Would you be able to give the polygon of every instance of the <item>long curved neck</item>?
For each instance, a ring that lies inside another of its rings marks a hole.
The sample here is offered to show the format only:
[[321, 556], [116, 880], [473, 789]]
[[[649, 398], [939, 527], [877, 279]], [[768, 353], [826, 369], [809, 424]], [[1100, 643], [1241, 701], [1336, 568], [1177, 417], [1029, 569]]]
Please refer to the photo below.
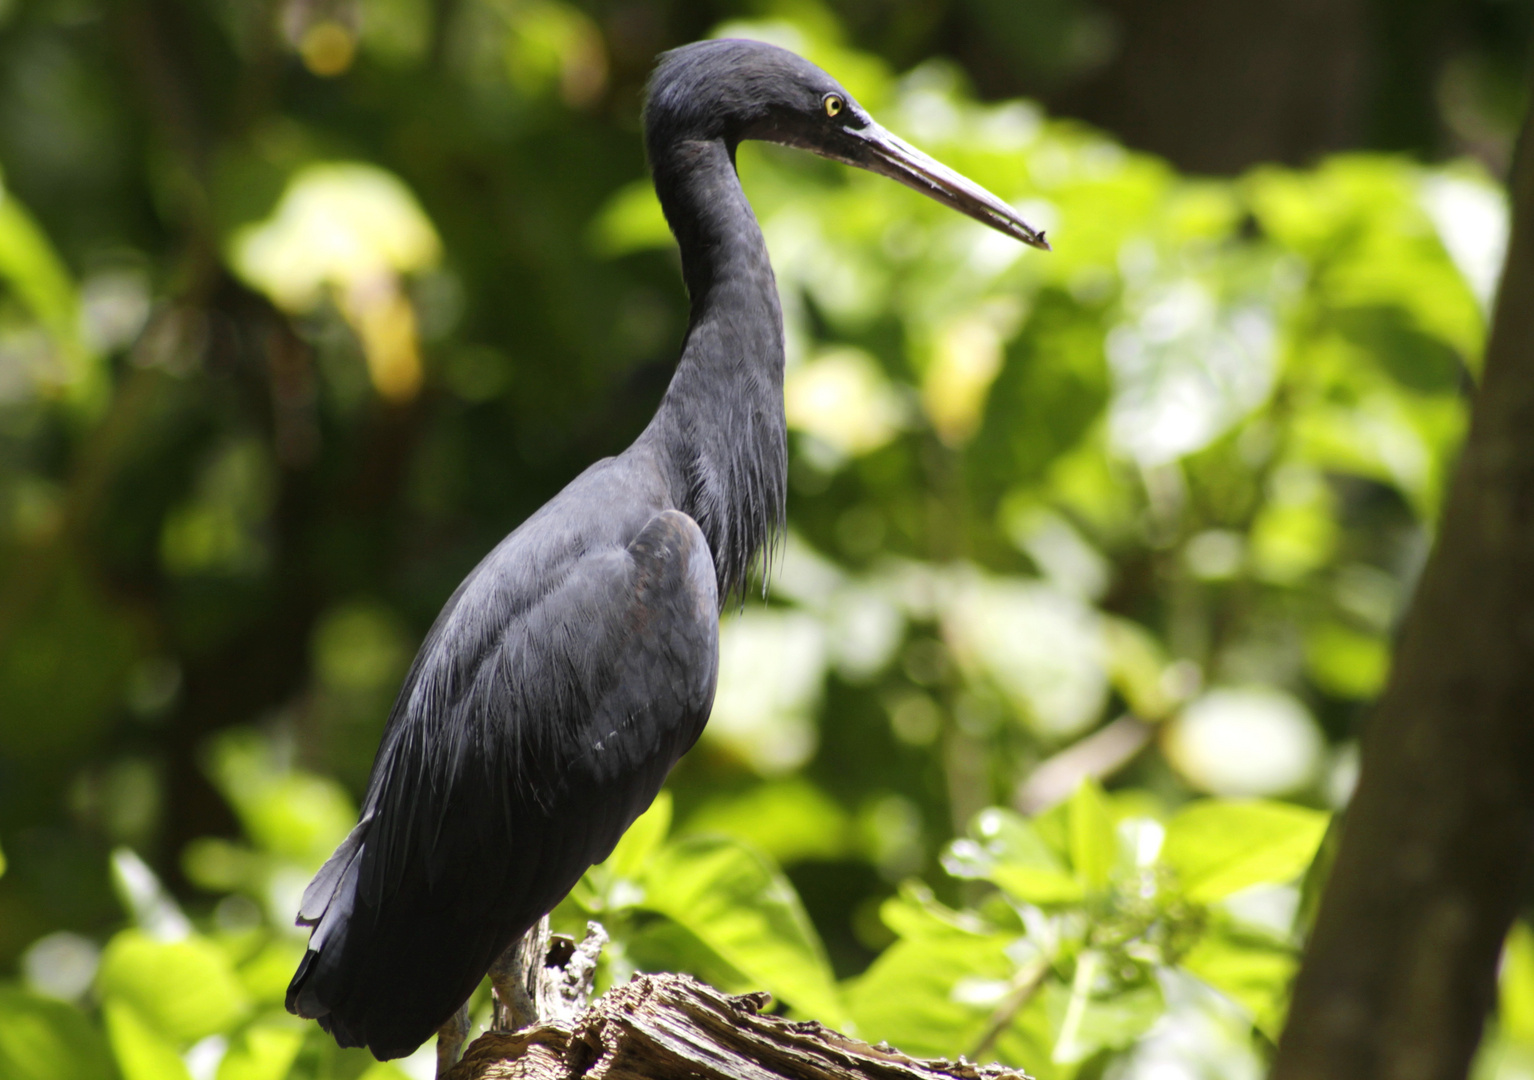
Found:
[[651, 151], [657, 195], [680, 246], [684, 276], [691, 299], [690, 323], [678, 365], [660, 409], [643, 437], [656, 441], [671, 467], [676, 505], [700, 524], [715, 560], [721, 604], [731, 592], [743, 592], [752, 560], [782, 527], [786, 488], [786, 439], [783, 400], [784, 338], [779, 298], [763, 237], [736, 175], [732, 148], [720, 140], [682, 140]]

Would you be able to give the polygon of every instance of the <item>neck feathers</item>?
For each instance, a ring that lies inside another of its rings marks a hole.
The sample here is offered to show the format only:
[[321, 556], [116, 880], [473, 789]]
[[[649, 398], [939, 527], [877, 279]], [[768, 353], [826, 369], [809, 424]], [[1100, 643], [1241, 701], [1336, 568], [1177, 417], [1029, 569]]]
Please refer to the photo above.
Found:
[[651, 430], [671, 461], [678, 507], [698, 521], [715, 561], [721, 604], [734, 592], [743, 596], [751, 563], [782, 529], [786, 494], [786, 439], [782, 388], [784, 353], [782, 318], [775, 284], [762, 235], [735, 173], [732, 149], [721, 140], [675, 142], [652, 160], [657, 192], [681, 250], [684, 276], [693, 308], [679, 364]]

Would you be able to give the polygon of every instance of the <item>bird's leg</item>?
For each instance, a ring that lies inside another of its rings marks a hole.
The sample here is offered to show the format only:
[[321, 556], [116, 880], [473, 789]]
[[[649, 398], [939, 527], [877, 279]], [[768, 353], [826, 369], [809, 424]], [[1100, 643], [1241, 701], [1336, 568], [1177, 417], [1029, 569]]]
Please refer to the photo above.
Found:
[[437, 1031], [438, 1039], [436, 1049], [437, 1062], [436, 1071], [437, 1080], [444, 1080], [448, 1073], [459, 1060], [470, 1026], [468, 1001], [466, 1001]]
[[507, 948], [494, 963], [489, 972], [495, 996], [492, 1030], [515, 1031], [534, 1025], [541, 1019], [538, 1002], [539, 986], [550, 937], [549, 918], [545, 915], [539, 922]]

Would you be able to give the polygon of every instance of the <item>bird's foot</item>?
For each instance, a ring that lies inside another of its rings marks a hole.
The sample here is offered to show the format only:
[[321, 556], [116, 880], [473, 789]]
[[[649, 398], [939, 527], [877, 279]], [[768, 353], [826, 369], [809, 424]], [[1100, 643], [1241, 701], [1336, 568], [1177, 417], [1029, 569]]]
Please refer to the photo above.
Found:
[[593, 992], [598, 958], [609, 937], [600, 923], [588, 922], [586, 935], [579, 944], [567, 936], [550, 934], [547, 917], [511, 946], [497, 960], [489, 972], [495, 993], [492, 1030], [515, 1031], [538, 1024], [568, 1020], [585, 1009]]
[[448, 1073], [459, 1060], [470, 1028], [468, 1004], [466, 1001], [438, 1030], [436, 1074], [437, 1080], [444, 1080]]
[[538, 988], [549, 946], [550, 922], [545, 915], [540, 921], [507, 948], [496, 960], [489, 972], [494, 994], [492, 1031], [516, 1031], [531, 1026], [539, 1021]]

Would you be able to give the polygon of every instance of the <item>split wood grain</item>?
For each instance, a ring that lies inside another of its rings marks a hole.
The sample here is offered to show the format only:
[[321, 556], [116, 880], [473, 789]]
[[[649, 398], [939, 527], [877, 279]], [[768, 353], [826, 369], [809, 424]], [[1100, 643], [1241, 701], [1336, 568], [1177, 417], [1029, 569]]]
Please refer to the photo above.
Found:
[[765, 992], [731, 997], [685, 975], [639, 975], [608, 993], [568, 1023], [550, 1022], [518, 1032], [490, 1032], [475, 1041], [447, 1080], [778, 1080], [785, 1077], [795, 1080], [1030, 1080], [1023, 1072], [993, 1064], [913, 1058], [883, 1044], [873, 1046], [813, 1022], [796, 1022], [762, 1012], [772, 999]]

